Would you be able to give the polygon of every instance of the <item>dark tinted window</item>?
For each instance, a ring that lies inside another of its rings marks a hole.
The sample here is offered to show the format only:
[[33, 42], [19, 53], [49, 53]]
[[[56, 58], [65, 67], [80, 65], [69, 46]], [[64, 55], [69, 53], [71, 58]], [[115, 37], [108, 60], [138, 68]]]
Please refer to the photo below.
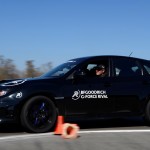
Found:
[[[80, 70], [84, 72], [86, 75], [86, 76], [91, 77], [106, 77], [109, 75], [109, 71], [108, 67], [109, 69], [109, 64], [107, 59], [99, 59], [101, 60], [96, 60], [90, 61], [82, 66]], [[98, 67], [100, 66], [104, 66], [104, 71], [102, 75], [98, 75], [97, 72], [102, 70]]]
[[113, 60], [114, 70], [114, 75], [118, 77], [118, 76], [129, 77], [133, 76], [137, 76], [141, 75], [141, 70], [138, 65], [136, 61], [129, 58], [130, 59], [126, 58], [116, 58]]
[[143, 62], [143, 65], [147, 73], [150, 74], [150, 62]]

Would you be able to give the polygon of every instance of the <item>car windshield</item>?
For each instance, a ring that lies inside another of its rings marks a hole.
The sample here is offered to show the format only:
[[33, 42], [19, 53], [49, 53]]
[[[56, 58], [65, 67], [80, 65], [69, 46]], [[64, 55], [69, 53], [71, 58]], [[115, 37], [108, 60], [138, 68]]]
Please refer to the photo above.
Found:
[[45, 74], [44, 74], [40, 77], [59, 77], [65, 75], [67, 73], [78, 64], [79, 64], [79, 61], [75, 60], [71, 60], [58, 66], [54, 68]]

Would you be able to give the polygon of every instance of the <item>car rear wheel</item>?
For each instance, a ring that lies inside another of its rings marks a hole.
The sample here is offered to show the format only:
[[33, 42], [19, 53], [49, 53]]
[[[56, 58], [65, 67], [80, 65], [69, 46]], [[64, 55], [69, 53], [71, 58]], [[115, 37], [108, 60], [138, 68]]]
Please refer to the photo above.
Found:
[[57, 115], [56, 108], [53, 102], [48, 98], [44, 96], [35, 96], [27, 101], [24, 106], [21, 113], [21, 120], [22, 126], [24, 126], [28, 131], [38, 133], [48, 132], [54, 125], [56, 120]]
[[147, 104], [145, 111], [145, 114], [144, 119], [149, 126], [150, 124], [150, 100]]

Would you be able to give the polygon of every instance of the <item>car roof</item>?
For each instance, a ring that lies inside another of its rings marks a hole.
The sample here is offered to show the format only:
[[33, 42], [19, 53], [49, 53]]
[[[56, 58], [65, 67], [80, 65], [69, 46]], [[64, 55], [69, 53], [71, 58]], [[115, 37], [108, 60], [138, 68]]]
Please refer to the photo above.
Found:
[[103, 57], [112, 58], [129, 58], [137, 60], [146, 61], [150, 61], [150, 60], [145, 59], [141, 58], [132, 57], [128, 56], [114, 55], [100, 55], [98, 56], [90, 56], [82, 57], [71, 59], [72, 60], [81, 60], [82, 61], [90, 59], [103, 58]]

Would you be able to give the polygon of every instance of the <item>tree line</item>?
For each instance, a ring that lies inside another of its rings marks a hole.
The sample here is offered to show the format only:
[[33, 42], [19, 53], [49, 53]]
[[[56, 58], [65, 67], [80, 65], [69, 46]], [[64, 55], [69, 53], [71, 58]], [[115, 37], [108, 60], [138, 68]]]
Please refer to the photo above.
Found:
[[35, 67], [34, 62], [34, 60], [27, 60], [25, 63], [25, 68], [26, 69], [22, 70], [17, 69], [16, 65], [15, 65], [13, 60], [11, 59], [5, 58], [4, 56], [0, 55], [0, 80], [11, 79], [23, 78], [34, 77], [40, 76], [42, 74], [46, 72], [52, 68], [52, 63], [50, 62], [47, 63], [42, 65], [39, 67]]

